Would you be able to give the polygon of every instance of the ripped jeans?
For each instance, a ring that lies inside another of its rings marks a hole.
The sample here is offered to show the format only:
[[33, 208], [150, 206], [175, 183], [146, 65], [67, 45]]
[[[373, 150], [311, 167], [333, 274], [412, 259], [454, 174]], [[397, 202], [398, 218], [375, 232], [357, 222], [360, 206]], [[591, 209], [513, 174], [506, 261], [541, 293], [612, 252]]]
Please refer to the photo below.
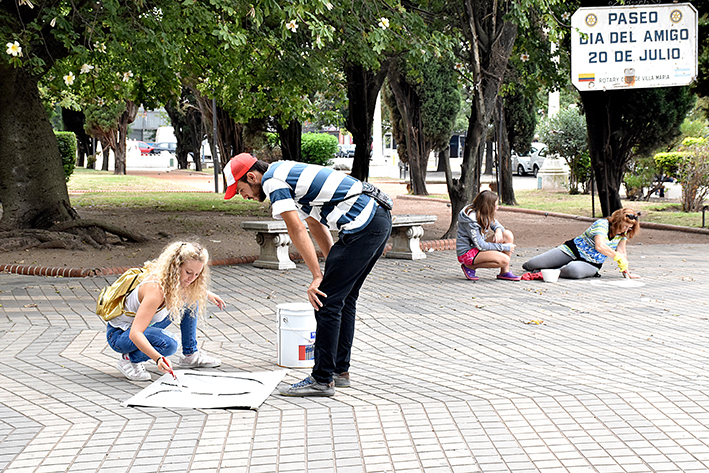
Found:
[[[176, 353], [179, 344], [176, 335], [164, 329], [171, 324], [171, 318], [167, 317], [161, 321], [145, 329], [144, 334], [150, 343], [161, 356], [170, 356]], [[129, 337], [130, 331], [114, 327], [108, 323], [107, 328], [107, 340], [110, 347], [115, 351], [122, 354], [127, 354], [131, 363], [140, 363], [150, 360], [150, 357], [139, 350]], [[180, 324], [181, 338], [184, 356], [197, 352], [196, 330], [197, 326], [197, 310], [196, 306], [192, 308], [185, 308]]]

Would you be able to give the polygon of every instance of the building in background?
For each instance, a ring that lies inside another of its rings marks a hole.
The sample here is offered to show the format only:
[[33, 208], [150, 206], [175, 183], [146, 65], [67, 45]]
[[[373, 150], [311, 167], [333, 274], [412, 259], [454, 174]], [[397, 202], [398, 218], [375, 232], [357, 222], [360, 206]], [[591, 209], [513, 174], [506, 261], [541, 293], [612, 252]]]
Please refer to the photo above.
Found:
[[167, 112], [162, 108], [154, 110], [145, 110], [141, 105], [134, 121], [129, 127], [128, 139], [143, 141], [147, 143], [155, 143], [156, 133], [159, 127], [168, 126], [172, 126]]

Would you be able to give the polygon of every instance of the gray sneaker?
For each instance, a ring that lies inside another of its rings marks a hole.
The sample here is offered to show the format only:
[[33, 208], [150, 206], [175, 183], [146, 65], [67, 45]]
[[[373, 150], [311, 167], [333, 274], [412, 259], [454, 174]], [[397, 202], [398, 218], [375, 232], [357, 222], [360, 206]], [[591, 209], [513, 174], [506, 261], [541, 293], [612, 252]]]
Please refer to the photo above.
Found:
[[332, 396], [335, 394], [334, 381], [329, 383], [329, 384], [317, 382], [312, 376], [309, 376], [302, 381], [291, 385], [285, 388], [279, 388], [280, 395], [289, 396]]
[[344, 372], [342, 373], [333, 375], [333, 379], [335, 384], [335, 387], [340, 388], [346, 388], [351, 386], [350, 380], [350, 376], [348, 372]]

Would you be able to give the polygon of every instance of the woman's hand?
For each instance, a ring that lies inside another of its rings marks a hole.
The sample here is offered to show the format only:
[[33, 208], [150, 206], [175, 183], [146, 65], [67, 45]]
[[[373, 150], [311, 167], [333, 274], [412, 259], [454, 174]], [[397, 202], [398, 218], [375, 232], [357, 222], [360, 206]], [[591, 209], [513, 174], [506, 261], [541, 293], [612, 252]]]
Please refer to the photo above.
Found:
[[628, 261], [624, 256], [624, 255], [617, 251], [613, 259], [617, 264], [620, 271], [624, 273], [628, 272], [628, 270], [629, 266]]
[[492, 243], [502, 243], [504, 240], [503, 234], [502, 230], [498, 228], [494, 233], [492, 241], [494, 242]]
[[160, 371], [164, 373], [169, 373], [174, 375], [173, 369], [171, 363], [167, 357], [161, 356], [160, 356], [157, 361], [157, 366]]
[[215, 294], [210, 291], [208, 291], [207, 296], [208, 300], [218, 306], [218, 308], [223, 310], [226, 304], [225, 303], [219, 296]]

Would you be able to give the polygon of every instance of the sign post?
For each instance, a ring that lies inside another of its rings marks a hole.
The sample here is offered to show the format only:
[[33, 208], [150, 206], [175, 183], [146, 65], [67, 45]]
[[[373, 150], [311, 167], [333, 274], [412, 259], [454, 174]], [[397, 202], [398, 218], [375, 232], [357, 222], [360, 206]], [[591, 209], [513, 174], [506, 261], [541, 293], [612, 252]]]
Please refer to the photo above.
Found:
[[688, 85], [694, 81], [697, 75], [697, 10], [690, 3], [674, 4], [581, 8], [574, 13], [571, 20], [572, 29], [571, 70], [573, 84], [580, 91], [629, 89]]

